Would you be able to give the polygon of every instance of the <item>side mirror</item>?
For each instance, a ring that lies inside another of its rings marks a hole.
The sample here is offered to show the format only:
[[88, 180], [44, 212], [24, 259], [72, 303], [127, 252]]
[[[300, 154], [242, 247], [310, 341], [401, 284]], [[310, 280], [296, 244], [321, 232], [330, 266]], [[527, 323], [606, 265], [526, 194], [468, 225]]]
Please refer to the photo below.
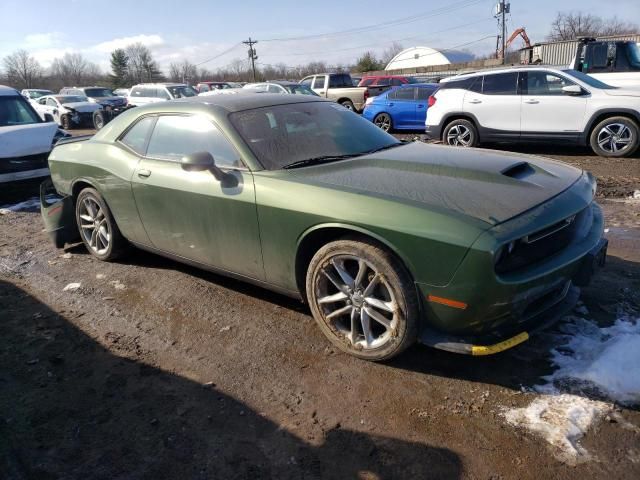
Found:
[[563, 94], [575, 96], [584, 94], [583, 93], [583, 91], [581, 87], [577, 85], [570, 85], [562, 88], [562, 90]]
[[47, 122], [54, 122], [54, 119], [52, 115], [48, 113], [45, 113], [44, 116], [44, 121]]
[[198, 171], [209, 170], [217, 180], [224, 183], [228, 178], [233, 176], [226, 173], [215, 165], [215, 161], [210, 152], [204, 151], [200, 151], [182, 157], [181, 162], [183, 168], [188, 171]]

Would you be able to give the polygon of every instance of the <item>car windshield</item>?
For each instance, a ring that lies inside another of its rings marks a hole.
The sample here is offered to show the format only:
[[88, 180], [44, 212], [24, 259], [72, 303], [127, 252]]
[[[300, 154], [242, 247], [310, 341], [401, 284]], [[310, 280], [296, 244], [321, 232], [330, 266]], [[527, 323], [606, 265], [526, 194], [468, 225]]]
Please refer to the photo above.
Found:
[[630, 63], [636, 68], [640, 68], [640, 45], [637, 43], [631, 43], [630, 42], [628, 51]]
[[305, 85], [284, 85], [284, 88], [291, 94], [296, 94], [309, 95], [318, 96], [318, 95]]
[[175, 98], [183, 98], [197, 96], [197, 92], [191, 87], [187, 86], [171, 86], [167, 88], [171, 94]]
[[87, 97], [107, 97], [114, 96], [114, 95], [112, 91], [106, 88], [85, 88], [84, 91]]
[[49, 90], [30, 90], [27, 92], [30, 99], [36, 99], [49, 94], [54, 93]]
[[68, 104], [82, 102], [87, 102], [88, 98], [86, 97], [74, 95], [71, 95], [67, 96], [58, 96], [54, 97], [58, 100], [59, 103], [63, 104]]
[[21, 96], [15, 96], [0, 96], [0, 127], [41, 123], [41, 119], [26, 100]]
[[326, 102], [306, 102], [271, 106], [236, 112], [229, 115], [231, 122], [262, 165], [269, 170], [276, 170], [295, 163], [312, 159], [353, 156], [384, 148], [402, 144], [396, 139], [373, 124], [336, 103]]
[[571, 69], [566, 69], [568, 70], [563, 70], [564, 73], [575, 78], [592, 87], [602, 89], [615, 89], [616, 87], [607, 84], [598, 80], [593, 77], [582, 72]]

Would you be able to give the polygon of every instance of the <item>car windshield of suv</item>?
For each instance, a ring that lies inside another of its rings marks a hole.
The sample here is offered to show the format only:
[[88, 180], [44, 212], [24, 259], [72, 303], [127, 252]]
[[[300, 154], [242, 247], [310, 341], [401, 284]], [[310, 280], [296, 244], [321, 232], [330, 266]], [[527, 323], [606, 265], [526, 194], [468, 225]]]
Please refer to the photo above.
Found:
[[284, 85], [284, 88], [291, 94], [296, 94], [309, 95], [318, 96], [318, 95], [305, 85]]
[[311, 102], [276, 105], [231, 113], [229, 117], [235, 128], [260, 162], [266, 169], [273, 170], [289, 167], [293, 164], [307, 162], [310, 166], [315, 161], [335, 161], [345, 158], [369, 153], [373, 151], [396, 146], [402, 143], [373, 124], [335, 102]]
[[9, 126], [33, 124], [43, 122], [24, 97], [20, 96], [0, 96], [0, 127], [5, 127]]
[[593, 77], [582, 72], [571, 69], [566, 69], [568, 70], [563, 70], [564, 73], [577, 79], [587, 84], [592, 87], [602, 89], [615, 89], [616, 87], [607, 84], [598, 80]]
[[68, 96], [58, 96], [54, 97], [58, 100], [59, 103], [63, 104], [68, 104], [82, 102], [87, 102], [89, 98], [81, 96], [70, 95]]
[[111, 90], [104, 88], [85, 88], [84, 91], [87, 97], [108, 97], [115, 96]]
[[197, 92], [191, 87], [187, 86], [169, 86], [167, 88], [171, 94], [173, 98], [183, 98], [197, 96]]
[[49, 90], [30, 90], [27, 92], [30, 99], [36, 99], [46, 95], [48, 95], [54, 93]]

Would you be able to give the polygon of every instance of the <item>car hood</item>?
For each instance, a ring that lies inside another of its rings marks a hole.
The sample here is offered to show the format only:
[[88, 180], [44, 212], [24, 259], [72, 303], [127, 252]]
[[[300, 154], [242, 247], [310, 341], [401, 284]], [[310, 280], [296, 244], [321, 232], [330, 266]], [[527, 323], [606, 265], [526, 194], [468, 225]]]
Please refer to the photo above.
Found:
[[47, 123], [39, 123], [27, 125], [23, 125], [0, 127], [0, 158], [11, 158], [39, 154], [51, 151], [54, 136], [59, 126], [51, 121]]
[[63, 104], [64, 108], [72, 109], [78, 112], [82, 113], [93, 112], [100, 109], [101, 105], [89, 102], [73, 102], [75, 103], [69, 103]]
[[607, 95], [614, 96], [636, 97], [640, 97], [640, 87], [635, 88], [633, 87], [626, 87], [622, 88], [608, 89], [603, 90]]
[[582, 171], [568, 165], [542, 158], [497, 151], [458, 148], [425, 144], [421, 142], [415, 142], [377, 153], [348, 160], [297, 169], [288, 171], [299, 181], [336, 187], [389, 199], [395, 201], [421, 204], [427, 207], [472, 217], [493, 225], [506, 221], [536, 206], [557, 195], [572, 185], [582, 175]]
[[92, 97], [97, 103], [108, 104], [117, 104], [124, 103], [125, 99], [124, 97], [118, 96], [109, 96], [107, 97]]

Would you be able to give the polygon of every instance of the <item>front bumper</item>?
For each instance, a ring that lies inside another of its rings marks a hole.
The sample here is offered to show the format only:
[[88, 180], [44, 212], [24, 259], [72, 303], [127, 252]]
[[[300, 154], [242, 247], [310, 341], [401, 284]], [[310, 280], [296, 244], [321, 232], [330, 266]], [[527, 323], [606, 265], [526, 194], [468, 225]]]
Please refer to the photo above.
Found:
[[[586, 208], [592, 209], [593, 219], [588, 232], [559, 252], [537, 263], [513, 273], [496, 274], [487, 259], [488, 255], [471, 249], [448, 285], [441, 287], [417, 284], [419, 292], [424, 300], [423, 307], [426, 326], [420, 336], [421, 342], [434, 347], [461, 353], [476, 354], [496, 353], [526, 340], [531, 333], [549, 326], [571, 310], [579, 298], [579, 286], [587, 285], [597, 268], [603, 265], [607, 249], [607, 242], [603, 237], [604, 221], [601, 209], [597, 204], [593, 203]], [[556, 201], [563, 202], [562, 194]], [[541, 212], [532, 212], [533, 217]]]

